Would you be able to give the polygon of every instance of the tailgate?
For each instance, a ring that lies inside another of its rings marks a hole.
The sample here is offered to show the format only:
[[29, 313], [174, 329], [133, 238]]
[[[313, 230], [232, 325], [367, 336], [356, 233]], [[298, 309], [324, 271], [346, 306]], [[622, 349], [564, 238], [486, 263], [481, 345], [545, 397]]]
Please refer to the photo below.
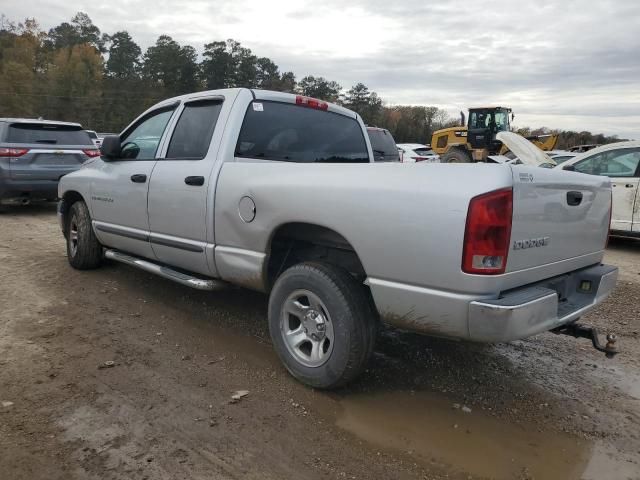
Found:
[[73, 148], [62, 148], [56, 149], [30, 149], [25, 155], [12, 159], [10, 166], [10, 177], [16, 180], [52, 180], [57, 181], [60, 177], [77, 169], [88, 158], [81, 149]]
[[512, 272], [560, 261], [603, 250], [608, 236], [611, 198], [610, 178], [552, 169], [514, 165], [511, 167], [514, 181], [513, 218], [510, 247], [506, 272]]

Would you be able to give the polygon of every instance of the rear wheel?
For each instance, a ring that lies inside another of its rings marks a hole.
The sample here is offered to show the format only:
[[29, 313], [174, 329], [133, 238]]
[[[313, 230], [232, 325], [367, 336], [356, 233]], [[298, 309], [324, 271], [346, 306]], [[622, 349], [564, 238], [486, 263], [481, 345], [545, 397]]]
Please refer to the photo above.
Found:
[[68, 260], [72, 267], [81, 270], [98, 268], [102, 261], [102, 247], [96, 237], [92, 227], [90, 215], [86, 204], [82, 201], [78, 201], [73, 204], [69, 210], [67, 224], [67, 250]]
[[441, 157], [441, 163], [471, 163], [472, 159], [470, 154], [468, 151], [455, 148], [450, 150]]
[[332, 265], [313, 262], [305, 262], [289, 268], [277, 280], [271, 293], [269, 303], [269, 327], [272, 340], [277, 353], [287, 369], [297, 379], [310, 386], [318, 388], [334, 388], [344, 385], [361, 373], [372, 353], [377, 329], [377, 321], [363, 285], [358, 282], [346, 271]]

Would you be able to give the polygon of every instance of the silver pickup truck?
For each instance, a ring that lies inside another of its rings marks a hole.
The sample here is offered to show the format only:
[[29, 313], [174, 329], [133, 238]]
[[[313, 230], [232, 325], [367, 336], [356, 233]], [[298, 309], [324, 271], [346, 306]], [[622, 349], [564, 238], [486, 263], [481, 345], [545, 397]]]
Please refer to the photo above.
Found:
[[81, 169], [62, 178], [59, 188], [59, 216], [71, 265], [78, 269], [97, 268], [106, 257], [198, 289], [213, 290], [232, 284], [269, 293], [268, 321], [274, 347], [287, 369], [299, 380], [314, 387], [329, 388], [345, 384], [361, 372], [371, 354], [380, 322], [431, 335], [485, 342], [503, 342], [569, 326], [606, 297], [616, 285], [617, 268], [601, 264], [608, 234], [612, 194], [608, 178], [520, 165], [376, 163], [362, 119], [352, 111], [308, 97], [249, 89], [227, 89], [186, 95], [164, 101], [146, 111], [117, 136], [104, 137], [101, 157], [84, 162]]

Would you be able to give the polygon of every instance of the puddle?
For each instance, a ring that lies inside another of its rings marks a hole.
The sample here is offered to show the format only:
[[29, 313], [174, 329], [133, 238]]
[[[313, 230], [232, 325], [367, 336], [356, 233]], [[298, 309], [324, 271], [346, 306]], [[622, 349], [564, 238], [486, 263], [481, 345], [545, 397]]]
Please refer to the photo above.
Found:
[[341, 400], [342, 411], [337, 420], [338, 426], [379, 447], [403, 451], [424, 461], [447, 465], [457, 473], [500, 479], [520, 478], [524, 473], [534, 478], [545, 478], [580, 479], [590, 457], [591, 447], [588, 441], [554, 432], [539, 433], [533, 424], [528, 427], [511, 424], [474, 409], [470, 414], [454, 408], [450, 401], [432, 394], [395, 392], [371, 396], [355, 395]]
[[640, 473], [637, 460], [629, 459], [625, 459], [614, 447], [599, 442], [595, 447], [591, 458], [581, 479], [582, 480], [622, 479], [632, 480], [640, 478]]

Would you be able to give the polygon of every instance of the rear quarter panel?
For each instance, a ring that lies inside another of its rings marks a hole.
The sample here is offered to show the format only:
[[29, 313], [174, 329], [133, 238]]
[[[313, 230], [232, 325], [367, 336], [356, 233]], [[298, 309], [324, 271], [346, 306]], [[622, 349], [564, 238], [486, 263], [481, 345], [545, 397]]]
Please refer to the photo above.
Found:
[[[333, 229], [351, 243], [364, 266], [368, 277], [461, 292], [463, 275], [460, 268], [463, 236], [469, 199], [475, 195], [511, 185], [511, 169], [500, 165], [342, 164], [308, 164], [261, 161], [226, 162], [221, 169], [216, 192], [215, 226], [217, 247], [234, 247], [256, 252], [268, 252], [271, 236], [280, 225], [291, 222], [306, 222]], [[238, 204], [243, 196], [252, 197], [256, 206], [255, 220], [247, 224], [239, 217]]]

